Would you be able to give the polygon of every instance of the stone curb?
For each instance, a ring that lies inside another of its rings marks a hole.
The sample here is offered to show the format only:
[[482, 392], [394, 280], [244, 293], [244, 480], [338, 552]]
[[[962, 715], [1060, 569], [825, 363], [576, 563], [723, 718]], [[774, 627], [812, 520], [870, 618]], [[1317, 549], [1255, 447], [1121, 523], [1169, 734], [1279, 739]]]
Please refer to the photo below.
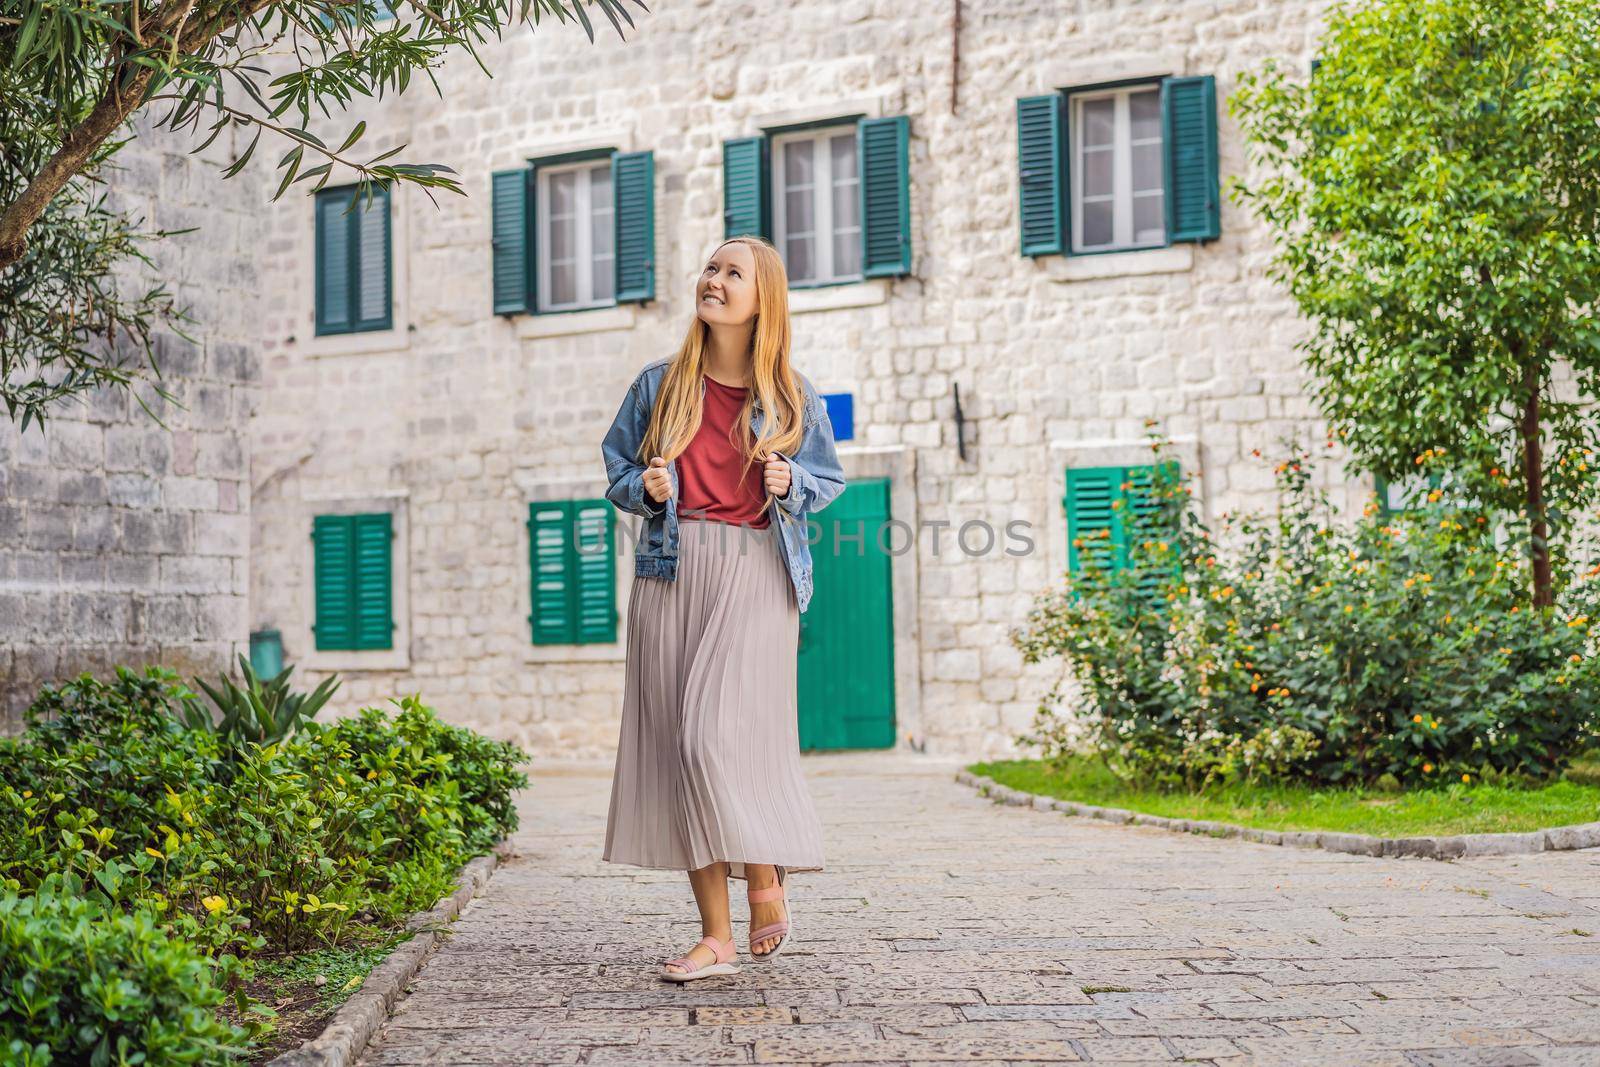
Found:
[[439, 941], [440, 933], [483, 888], [509, 847], [504, 839], [488, 854], [469, 861], [459, 872], [456, 891], [439, 902], [432, 910], [413, 915], [403, 926], [416, 935], [397, 948], [370, 972], [360, 988], [340, 1007], [317, 1037], [269, 1061], [267, 1067], [351, 1067], [389, 1016], [397, 999]]
[[1328, 831], [1272, 831], [1213, 821], [1176, 819], [1041, 796], [1017, 790], [963, 769], [957, 772], [954, 779], [999, 803], [1092, 818], [1119, 824], [1147, 826], [1173, 831], [1243, 839], [1264, 844], [1311, 848], [1376, 857], [1407, 857], [1446, 860], [1474, 856], [1515, 854], [1600, 847], [1600, 821], [1527, 832], [1405, 837], [1396, 838]]

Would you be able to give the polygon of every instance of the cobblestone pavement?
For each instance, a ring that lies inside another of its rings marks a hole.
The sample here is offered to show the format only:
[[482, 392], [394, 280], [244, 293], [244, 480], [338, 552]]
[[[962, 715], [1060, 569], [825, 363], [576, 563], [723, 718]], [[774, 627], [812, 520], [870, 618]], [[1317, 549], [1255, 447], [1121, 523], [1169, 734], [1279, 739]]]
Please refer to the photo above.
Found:
[[[517, 853], [457, 922], [452, 939], [426, 964], [363, 1064], [1042, 1062], [1421, 1065], [1600, 1064], [1600, 850], [1464, 860], [1375, 859], [1127, 827], [992, 803], [952, 780], [956, 764], [908, 755], [852, 753], [805, 758], [804, 765], [824, 823], [827, 871], [795, 877], [797, 940], [770, 967], [746, 962], [742, 974], [672, 986], [655, 978], [658, 961], [684, 952], [700, 934], [685, 875], [600, 861], [611, 766], [539, 766], [523, 803]], [[734, 931], [744, 958], [746, 905], [735, 892]]]

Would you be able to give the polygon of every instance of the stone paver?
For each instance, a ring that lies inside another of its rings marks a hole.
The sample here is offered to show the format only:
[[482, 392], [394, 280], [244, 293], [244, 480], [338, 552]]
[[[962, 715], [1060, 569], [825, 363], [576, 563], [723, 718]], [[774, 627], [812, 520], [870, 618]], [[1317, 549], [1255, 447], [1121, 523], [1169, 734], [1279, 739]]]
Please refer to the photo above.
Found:
[[[611, 765], [540, 765], [523, 803], [517, 851], [460, 919], [362, 1060], [365, 1065], [596, 1063], [1142, 1063], [1424, 1065], [1600, 1065], [1600, 850], [1461, 860], [1378, 859], [1168, 833], [995, 804], [952, 780], [956, 764], [908, 755], [810, 755], [803, 762], [825, 826], [828, 871], [795, 877], [797, 940], [770, 967], [746, 962], [741, 975], [672, 986], [656, 979], [656, 964], [692, 945], [699, 931], [685, 875], [600, 862]], [[735, 932], [744, 956], [744, 903], [735, 892]]]

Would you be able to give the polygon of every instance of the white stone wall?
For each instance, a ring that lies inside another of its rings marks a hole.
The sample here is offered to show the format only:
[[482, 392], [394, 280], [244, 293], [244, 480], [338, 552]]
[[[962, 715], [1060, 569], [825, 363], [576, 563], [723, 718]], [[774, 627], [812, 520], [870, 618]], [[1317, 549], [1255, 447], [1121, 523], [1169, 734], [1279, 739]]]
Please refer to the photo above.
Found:
[[[823, 390], [855, 393], [856, 448], [913, 452], [895, 496], [920, 522], [949, 522], [939, 556], [926, 531], [896, 574], [915, 595], [896, 620], [902, 637], [900, 742], [943, 753], [1001, 754], [1027, 722], [1053, 667], [1026, 671], [1005, 636], [1064, 565], [1060, 467], [1137, 452], [1150, 417], [1180, 440], [1184, 464], [1201, 475], [1207, 511], [1270, 503], [1270, 469], [1248, 455], [1290, 433], [1321, 437], [1293, 346], [1303, 330], [1286, 298], [1264, 277], [1270, 244], [1241, 208], [1224, 203], [1221, 241], [1103, 257], [1026, 259], [1018, 254], [1015, 100], [1022, 95], [1143, 74], [1214, 74], [1223, 101], [1242, 71], [1273, 55], [1306, 69], [1318, 5], [1288, 0], [1110, 0], [962, 4], [957, 110], [951, 112], [952, 7], [904, 0], [843, 0], [803, 5], [670, 0], [641, 15], [626, 44], [601, 25], [594, 44], [554, 22], [482, 50], [492, 80], [459, 55], [438, 72], [443, 101], [420, 79], [405, 96], [361, 105], [376, 148], [409, 141], [402, 158], [455, 166], [470, 195], [397, 193], [397, 330], [351, 343], [312, 339], [311, 203], [290, 195], [273, 207], [264, 273], [270, 297], [261, 335], [267, 400], [254, 424], [255, 523], [251, 623], [284, 630], [290, 660], [307, 660], [311, 516], [329, 501], [389, 500], [409, 531], [396, 579], [406, 587], [409, 642], [392, 657], [319, 659], [346, 676], [340, 707], [417, 689], [451, 718], [524, 743], [542, 755], [600, 756], [612, 751], [620, 706], [621, 648], [534, 652], [529, 645], [525, 505], [536, 496], [598, 495], [605, 485], [598, 443], [636, 369], [675, 350], [692, 314], [692, 278], [722, 234], [721, 142], [770, 124], [856, 112], [909, 115], [913, 274], [904, 279], [794, 294], [795, 362]], [[546, 318], [489, 314], [489, 173], [558, 148], [603, 146], [655, 152], [658, 300], [648, 305]], [[966, 520], [1031, 522], [1039, 550], [1025, 558], [951, 552], [951, 531]], [[1236, 122], [1218, 105], [1223, 179], [1246, 166]], [[951, 390], [959, 384], [967, 421], [967, 460], [957, 457]]]
[[[146, 115], [106, 176], [111, 205], [144, 220], [140, 230], [201, 228], [194, 232], [145, 244], [155, 268], [129, 263], [129, 284], [141, 289], [160, 281], [197, 321], [181, 325], [194, 342], [161, 328], [154, 344], [163, 388], [178, 400], [169, 404], [145, 381], [128, 391], [108, 389], [55, 406], [42, 432], [35, 424], [24, 435], [12, 421], [0, 415], [0, 728], [11, 727], [42, 685], [88, 672], [106, 676], [113, 666], [159, 663], [188, 675], [228, 670], [246, 647], [249, 527], [248, 424], [256, 398], [257, 279], [251, 252], [261, 244], [265, 177], [259, 169], [223, 181], [219, 168], [248, 144], [248, 135], [231, 130], [198, 157], [190, 153], [202, 138], [151, 128]], [[156, 424], [140, 401], [167, 424]]]

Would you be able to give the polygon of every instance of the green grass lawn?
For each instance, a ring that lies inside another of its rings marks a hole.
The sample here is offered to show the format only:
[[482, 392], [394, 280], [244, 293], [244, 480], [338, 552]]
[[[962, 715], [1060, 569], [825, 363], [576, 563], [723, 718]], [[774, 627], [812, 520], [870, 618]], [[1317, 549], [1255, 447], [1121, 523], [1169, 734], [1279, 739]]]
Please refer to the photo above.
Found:
[[1324, 830], [1395, 836], [1524, 831], [1600, 820], [1600, 757], [1591, 757], [1573, 766], [1564, 779], [1541, 787], [1523, 789], [1492, 785], [1457, 785], [1392, 794], [1358, 788], [1342, 789], [1295, 786], [1235, 786], [1199, 795], [1126, 786], [1091, 756], [1075, 758], [1058, 771], [1039, 760], [1011, 760], [971, 764], [969, 770], [1015, 789], [1046, 796], [1172, 818], [1218, 821], [1271, 830]]

